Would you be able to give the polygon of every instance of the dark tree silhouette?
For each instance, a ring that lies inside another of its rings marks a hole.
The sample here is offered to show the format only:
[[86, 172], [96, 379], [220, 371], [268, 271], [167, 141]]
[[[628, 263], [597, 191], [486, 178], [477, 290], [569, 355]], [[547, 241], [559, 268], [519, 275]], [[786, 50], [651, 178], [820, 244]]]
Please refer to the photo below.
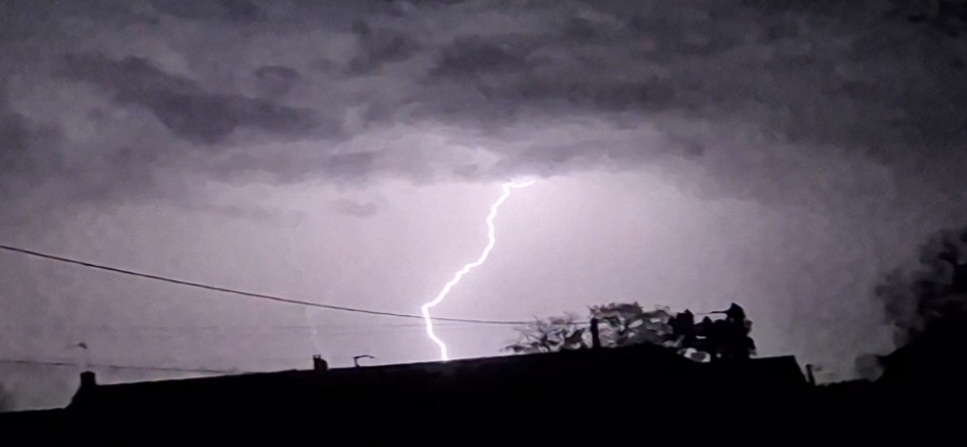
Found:
[[669, 322], [672, 316], [667, 307], [657, 307], [652, 310], [645, 310], [637, 303], [613, 303], [605, 305], [590, 307], [590, 316], [601, 322], [600, 331], [601, 345], [617, 347], [649, 343], [662, 345], [673, 332]]
[[517, 328], [519, 335], [519, 340], [503, 349], [517, 353], [540, 353], [584, 349], [591, 346], [591, 335], [588, 327], [581, 325], [578, 315], [569, 313], [561, 317], [552, 317], [545, 320], [538, 319], [524, 327]]
[[887, 274], [876, 290], [876, 294], [884, 302], [887, 315], [896, 329], [897, 344], [905, 344], [918, 338], [938, 325], [955, 320], [964, 320], [967, 316], [967, 226], [957, 229], [945, 229], [930, 235], [920, 249], [920, 267], [910, 272], [899, 268]]
[[590, 307], [587, 318], [581, 319], [575, 314], [536, 320], [531, 324], [518, 328], [519, 340], [503, 349], [517, 353], [536, 353], [583, 349], [592, 348], [592, 337], [588, 322], [595, 318], [599, 323], [599, 337], [602, 347], [618, 347], [643, 344], [659, 345], [696, 361], [750, 358], [755, 353], [754, 344], [748, 335], [751, 328], [751, 323], [740, 306], [733, 304], [728, 310], [714, 313], [727, 315], [725, 319], [713, 320], [708, 317], [696, 325], [693, 314], [689, 310], [673, 315], [666, 306], [647, 310], [637, 303], [613, 303]]
[[[888, 355], [878, 357], [882, 373], [878, 381], [890, 385], [912, 399], [922, 402], [911, 404], [923, 408], [949, 406], [931, 401], [938, 396], [967, 396], [967, 226], [961, 228], [942, 230], [931, 235], [920, 249], [920, 267], [908, 273], [898, 269], [890, 273], [877, 289], [878, 296], [885, 301], [886, 312], [896, 329], [898, 348]], [[964, 416], [963, 405], [954, 404], [954, 409]]]

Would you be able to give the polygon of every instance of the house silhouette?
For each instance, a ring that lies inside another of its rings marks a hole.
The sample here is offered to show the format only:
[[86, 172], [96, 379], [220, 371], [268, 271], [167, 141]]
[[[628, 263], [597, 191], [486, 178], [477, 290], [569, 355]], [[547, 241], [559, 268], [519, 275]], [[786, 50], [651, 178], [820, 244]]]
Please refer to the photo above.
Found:
[[[403, 439], [428, 440], [458, 434], [445, 440], [466, 440], [466, 436], [513, 429], [522, 439], [574, 441], [571, 437], [593, 433], [616, 440], [637, 440], [649, 429], [648, 439], [678, 439], [685, 434], [716, 437], [741, 436], [766, 430], [827, 439], [834, 436], [860, 436], [869, 442], [894, 441], [900, 433], [924, 441], [927, 433], [950, 440], [960, 414], [930, 407], [957, 396], [890, 394], [897, 386], [895, 377], [886, 386], [875, 382], [857, 382], [828, 387], [812, 385], [793, 356], [704, 363], [693, 362], [655, 344], [435, 362], [329, 369], [322, 359], [314, 359], [313, 369], [117, 384], [98, 384], [94, 373], [82, 373], [82, 383], [70, 404], [64, 409], [0, 415], [0, 425], [26, 427], [37, 423], [52, 427], [81, 427], [100, 440], [131, 441], [119, 434], [124, 427], [138, 427], [151, 433], [183, 433], [189, 425], [196, 431], [240, 434], [272, 427], [273, 432], [292, 434], [278, 428], [309, 427], [335, 439], [365, 438], [364, 444]], [[32, 431], [44, 441], [73, 440], [76, 433], [68, 430]], [[778, 441], [766, 435], [758, 442], [774, 445]]]
[[572, 407], [586, 401], [591, 408], [610, 398], [653, 402], [665, 412], [694, 406], [699, 399], [725, 399], [743, 396], [786, 396], [807, 391], [810, 386], [793, 356], [731, 362], [697, 363], [653, 344], [624, 347], [420, 363], [329, 369], [320, 358], [311, 369], [118, 384], [98, 384], [93, 372], [82, 373], [81, 384], [70, 404], [64, 409], [45, 412], [27, 412], [35, 421], [44, 416], [53, 420], [145, 420], [156, 419], [193, 420], [218, 414], [222, 417], [263, 415], [267, 418], [304, 417], [315, 414], [330, 421], [353, 420], [364, 414], [370, 420], [397, 419], [401, 417], [435, 420], [461, 414], [473, 414], [486, 407], [509, 417], [529, 413], [535, 403], [550, 408]]
[[[68, 408], [68, 412], [93, 417], [130, 417], [139, 413], [147, 417], [176, 414], [182, 417], [205, 414], [231, 414], [270, 411], [273, 416], [309, 414], [318, 410], [321, 402], [350, 414], [358, 410], [372, 417], [396, 417], [400, 414], [443, 415], [484, 407], [503, 408], [509, 412], [528, 402], [542, 402], [546, 405], [563, 405], [576, 400], [573, 390], [589, 396], [619, 394], [628, 399], [663, 399], [663, 406], [672, 406], [674, 397], [715, 397], [722, 398], [739, 395], [801, 392], [809, 388], [807, 382], [794, 357], [765, 358], [742, 362], [696, 363], [652, 344], [628, 347], [422, 363], [336, 369], [314, 369], [98, 386], [89, 372]], [[691, 400], [684, 400], [681, 405], [690, 405]]]

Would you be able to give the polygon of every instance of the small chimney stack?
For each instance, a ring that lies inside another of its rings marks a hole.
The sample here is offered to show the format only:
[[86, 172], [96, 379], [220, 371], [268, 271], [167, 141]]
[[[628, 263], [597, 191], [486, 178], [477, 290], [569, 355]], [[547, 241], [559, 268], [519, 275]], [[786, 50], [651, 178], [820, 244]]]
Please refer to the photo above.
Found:
[[80, 384], [81, 388], [88, 388], [97, 386], [96, 377], [95, 373], [90, 371], [85, 371], [80, 374]]
[[313, 371], [326, 371], [329, 369], [328, 364], [320, 355], [313, 355]]

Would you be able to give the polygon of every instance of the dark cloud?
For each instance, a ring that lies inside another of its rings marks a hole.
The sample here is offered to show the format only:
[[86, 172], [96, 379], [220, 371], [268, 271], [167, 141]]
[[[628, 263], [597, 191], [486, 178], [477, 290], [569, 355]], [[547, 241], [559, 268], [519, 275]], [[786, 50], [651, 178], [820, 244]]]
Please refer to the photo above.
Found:
[[29, 157], [28, 149], [33, 138], [32, 132], [28, 128], [27, 120], [22, 116], [0, 108], [0, 145], [0, 170], [5, 172], [16, 171], [22, 171], [28, 169]]
[[579, 44], [589, 43], [600, 38], [603, 32], [602, 27], [597, 26], [589, 20], [578, 17], [574, 17], [568, 20], [561, 33], [563, 39]]
[[10, 110], [4, 100], [0, 97], [0, 197], [6, 197], [17, 184], [35, 185], [63, 168], [61, 157], [50, 148], [58, 142], [62, 135], [59, 129], [34, 123], [29, 118]]
[[575, 160], [588, 155], [594, 157], [596, 154], [587, 154], [578, 144], [567, 147], [555, 146], [539, 146], [531, 147], [501, 161], [498, 168], [512, 174], [533, 173], [537, 175], [548, 176], [562, 173], [561, 166], [573, 166], [580, 169]]
[[192, 19], [216, 19], [222, 17], [225, 12], [219, 3], [213, 2], [200, 2], [188, 0], [175, 0], [171, 1], [165, 0], [151, 0], [152, 6], [160, 12], [181, 18]]
[[514, 86], [515, 94], [522, 99], [541, 101], [563, 100], [570, 105], [584, 110], [613, 112], [634, 109], [658, 111], [672, 107], [677, 107], [679, 103], [675, 103], [677, 86], [673, 81], [658, 79], [642, 79], [637, 81], [592, 85], [579, 82], [556, 82], [551, 79], [530, 79]]
[[371, 170], [375, 162], [379, 157], [378, 152], [358, 152], [354, 153], [333, 155], [327, 158], [322, 168], [326, 173], [334, 177], [342, 178], [349, 177], [365, 177], [367, 173]]
[[676, 20], [672, 17], [645, 15], [639, 15], [628, 19], [627, 26], [631, 37], [638, 39], [644, 44], [639, 55], [648, 59], [665, 61], [676, 58], [695, 56], [704, 57], [729, 50], [738, 44], [738, 38], [720, 24], [716, 24], [709, 20], [689, 22], [682, 20]]
[[260, 66], [254, 73], [257, 80], [258, 88], [263, 95], [271, 97], [279, 97], [288, 94], [302, 78], [298, 71], [290, 67], [278, 66], [267, 66]]
[[359, 202], [347, 199], [341, 199], [332, 203], [332, 208], [336, 211], [342, 214], [358, 217], [367, 217], [375, 215], [378, 211], [378, 207], [375, 203], [369, 202]]
[[136, 192], [148, 192], [147, 189], [153, 186], [153, 178], [155, 174], [155, 167], [159, 166], [164, 154], [154, 148], [133, 146], [125, 146], [119, 148], [106, 156], [102, 162], [105, 166], [104, 171], [112, 173], [110, 177], [100, 182], [98, 190], [92, 191], [93, 197], [109, 197], [113, 195], [117, 195], [118, 191], [114, 190], [117, 184], [126, 184], [129, 188], [140, 189], [142, 191], [126, 191], [127, 195]]
[[[563, 2], [538, 8], [515, 2], [371, 2], [322, 6], [314, 2], [294, 1], [274, 6], [270, 12], [280, 16], [270, 29], [249, 22], [269, 13], [249, 2], [153, 2], [156, 9], [170, 15], [158, 26], [132, 34], [130, 26], [105, 26], [97, 36], [61, 62], [55, 78], [89, 83], [111, 93], [119, 108], [134, 106], [146, 110], [183, 142], [152, 141], [154, 149], [120, 137], [104, 150], [163, 150], [162, 161], [202, 167], [222, 179], [258, 171], [280, 181], [308, 178], [355, 178], [386, 173], [422, 178], [429, 172], [470, 173], [478, 180], [536, 168], [549, 175], [583, 169], [636, 169], [670, 155], [686, 161], [667, 171], [716, 194], [789, 201], [784, 195], [807, 190], [808, 179], [794, 174], [802, 163], [785, 157], [863, 164], [876, 172], [880, 164], [914, 178], [910, 158], [927, 158], [935, 166], [965, 162], [953, 149], [967, 139], [967, 88], [962, 81], [967, 54], [963, 41], [887, 15], [890, 3], [703, 1], [687, 4], [615, 1]], [[445, 146], [419, 164], [400, 154], [411, 150], [394, 137], [375, 143], [370, 135], [417, 135], [437, 126], [448, 144], [482, 147], [497, 160], [491, 163], [449, 158]], [[234, 144], [231, 155], [217, 159], [196, 158], [200, 148]], [[584, 148], [553, 136], [566, 127]], [[117, 8], [91, 15], [95, 23], [107, 16], [123, 15]], [[756, 183], [786, 181], [788, 187], [760, 189]], [[944, 174], [945, 190], [955, 191], [953, 176]], [[296, 150], [289, 143], [295, 140], [307, 143]], [[210, 20], [201, 31], [195, 19]]]
[[387, 64], [405, 61], [420, 50], [420, 45], [416, 40], [402, 33], [390, 29], [380, 28], [373, 29], [364, 21], [360, 20], [353, 23], [352, 28], [358, 39], [357, 50], [358, 54], [349, 61], [348, 68], [349, 74], [360, 75], [374, 74]]
[[524, 74], [530, 67], [525, 57], [510, 49], [502, 47], [498, 42], [491, 41], [479, 36], [466, 36], [457, 39], [442, 49], [440, 59], [430, 72], [430, 76], [434, 78], [455, 79], [459, 80], [491, 73], [511, 73]]
[[260, 206], [249, 204], [244, 206], [234, 205], [220, 205], [202, 201], [196, 202], [189, 202], [181, 201], [176, 204], [181, 208], [199, 211], [225, 217], [235, 220], [243, 220], [270, 223], [276, 225], [302, 221], [305, 217], [301, 212], [277, 208]]
[[888, 12], [888, 16], [894, 19], [903, 20], [936, 30], [955, 37], [967, 32], [967, 2], [960, 0], [929, 0], [931, 1], [894, 2], [894, 7]]
[[269, 17], [264, 8], [249, 0], [228, 0], [206, 1], [182, 0], [152, 0], [151, 4], [159, 11], [180, 18], [210, 20], [224, 20], [246, 22], [264, 21]]
[[247, 0], [219, 0], [218, 4], [223, 8], [226, 19], [240, 21], [263, 21], [268, 19], [268, 15], [262, 7], [251, 1]]
[[203, 171], [217, 178], [235, 182], [241, 179], [249, 181], [261, 181], [268, 180], [274, 183], [290, 184], [317, 178], [321, 176], [331, 181], [360, 180], [371, 176], [379, 156], [377, 152], [360, 152], [341, 154], [331, 154], [324, 150], [318, 150], [308, 154], [297, 156], [284, 153], [265, 153], [245, 151], [238, 151], [207, 163]]
[[98, 55], [71, 55], [66, 57], [60, 75], [70, 79], [89, 82], [113, 93], [117, 101], [123, 104], [135, 104], [147, 108], [162, 122], [176, 134], [187, 139], [208, 144], [220, 142], [239, 127], [253, 127], [281, 136], [288, 137], [304, 135], [317, 126], [311, 111], [280, 105], [267, 100], [247, 98], [243, 96], [211, 93], [189, 79], [169, 74], [155, 67], [144, 58], [128, 57], [122, 60], [114, 60]]

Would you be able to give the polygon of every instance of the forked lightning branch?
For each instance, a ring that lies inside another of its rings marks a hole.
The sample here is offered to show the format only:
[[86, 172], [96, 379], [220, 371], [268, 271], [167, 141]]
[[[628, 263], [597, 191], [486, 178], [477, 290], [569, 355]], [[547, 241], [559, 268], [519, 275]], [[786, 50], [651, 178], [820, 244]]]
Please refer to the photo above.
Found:
[[443, 302], [454, 287], [460, 282], [463, 277], [473, 269], [485, 263], [496, 242], [495, 220], [500, 207], [510, 196], [513, 189], [529, 186], [533, 184], [534, 179], [522, 182], [508, 182], [501, 185], [502, 193], [493, 204], [486, 219], [488, 234], [488, 241], [479, 257], [474, 261], [467, 264], [455, 274], [451, 280], [445, 285], [440, 293], [431, 301], [424, 304], [421, 308], [428, 337], [439, 347], [441, 360], [445, 361], [449, 359], [446, 343], [435, 334], [433, 323], [430, 313], [430, 309]]

